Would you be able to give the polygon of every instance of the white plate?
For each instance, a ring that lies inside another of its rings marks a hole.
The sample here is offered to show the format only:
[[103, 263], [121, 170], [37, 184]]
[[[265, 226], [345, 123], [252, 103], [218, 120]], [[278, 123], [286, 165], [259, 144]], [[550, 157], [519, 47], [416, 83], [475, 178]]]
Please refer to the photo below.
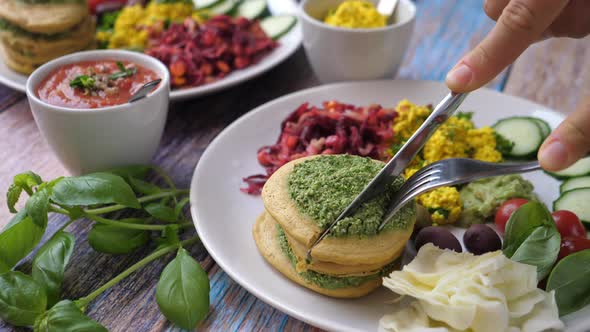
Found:
[[[207, 95], [236, 85], [240, 83], [258, 76], [271, 69], [292, 55], [299, 47], [302, 41], [302, 34], [299, 22], [295, 27], [288, 33], [278, 40], [280, 44], [278, 47], [256, 64], [241, 70], [235, 71], [226, 77], [218, 81], [201, 86], [171, 91], [170, 97], [172, 101]], [[12, 88], [21, 92], [25, 92], [25, 85], [28, 76], [20, 74], [7, 67], [4, 61], [0, 61], [0, 83]], [[269, 11], [274, 15], [287, 14], [296, 15], [298, 10], [298, 6], [294, 0], [268, 0]]]
[[[391, 311], [391, 306], [384, 302], [394, 297], [388, 290], [381, 289], [366, 297], [354, 300], [333, 299], [312, 292], [290, 281], [267, 264], [256, 249], [251, 230], [256, 218], [264, 209], [260, 198], [239, 192], [243, 177], [264, 172], [256, 158], [258, 148], [275, 142], [279, 134], [281, 121], [301, 104], [307, 102], [317, 105], [324, 101], [334, 100], [361, 105], [379, 103], [386, 107], [393, 107], [404, 97], [417, 104], [437, 103], [447, 92], [443, 84], [435, 82], [399, 80], [335, 84], [306, 90], [289, 95], [263, 105], [240, 118], [224, 130], [208, 147], [197, 166], [191, 183], [191, 211], [196, 228], [207, 250], [215, 260], [234, 280], [263, 301], [299, 319], [321, 328], [337, 331], [376, 331], [380, 317]], [[460, 110], [475, 111], [474, 120], [478, 126], [491, 125], [499, 118], [517, 115], [531, 115], [546, 119], [554, 128], [564, 117], [530, 101], [483, 89], [468, 96]], [[524, 175], [535, 184], [536, 191], [545, 203], [550, 204], [558, 195], [558, 182], [540, 171]], [[590, 323], [590, 307], [566, 318], [569, 331], [586, 331]]]

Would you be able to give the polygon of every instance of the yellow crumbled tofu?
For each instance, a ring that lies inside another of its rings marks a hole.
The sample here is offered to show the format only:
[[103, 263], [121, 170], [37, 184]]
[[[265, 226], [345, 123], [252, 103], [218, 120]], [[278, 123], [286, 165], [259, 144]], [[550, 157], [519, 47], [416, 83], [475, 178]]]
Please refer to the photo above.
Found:
[[148, 28], [162, 25], [165, 22], [176, 22], [181, 21], [188, 17], [200, 17], [193, 13], [193, 4], [181, 2], [173, 3], [158, 3], [154, 1], [149, 3], [145, 8], [140, 5], [127, 6], [122, 9], [116, 20], [112, 33], [108, 36], [104, 34], [96, 33], [97, 40], [104, 42], [108, 40], [108, 48], [144, 49], [147, 45], [148, 37]]
[[325, 19], [325, 23], [334, 26], [348, 28], [360, 28], [364, 29], [369, 28], [378, 28], [386, 26], [386, 17], [378, 12], [374, 4], [370, 2], [361, 0], [349, 0], [343, 2], [335, 9], [329, 12]]
[[[441, 160], [451, 158], [470, 158], [490, 162], [502, 162], [502, 155], [497, 149], [496, 132], [490, 127], [476, 128], [468, 115], [450, 117], [432, 136], [419, 154], [405, 170], [404, 175], [407, 179], [420, 169], [428, 164]], [[454, 223], [459, 217], [462, 211], [462, 204], [458, 190], [452, 187], [443, 187], [418, 197], [418, 202], [430, 211], [433, 222], [440, 224]], [[393, 129], [397, 146], [402, 145], [420, 126], [431, 113], [431, 108], [427, 106], [421, 106], [414, 104], [407, 100], [402, 100], [396, 107], [398, 114], [393, 123]]]
[[462, 211], [462, 204], [459, 192], [455, 187], [441, 187], [422, 195], [417, 198], [418, 203], [427, 208], [431, 214], [432, 221], [436, 224], [449, 224], [457, 221]]

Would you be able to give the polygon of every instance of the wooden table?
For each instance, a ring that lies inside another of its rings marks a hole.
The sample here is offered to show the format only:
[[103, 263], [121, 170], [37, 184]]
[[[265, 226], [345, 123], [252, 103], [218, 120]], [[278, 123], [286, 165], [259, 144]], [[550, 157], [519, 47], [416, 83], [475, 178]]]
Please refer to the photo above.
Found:
[[[195, 166], [206, 147], [219, 132], [240, 116], [261, 104], [289, 93], [319, 84], [310, 67], [303, 51], [299, 50], [295, 55], [267, 74], [232, 89], [207, 97], [173, 104], [160, 149], [153, 161], [170, 173], [179, 186], [188, 187]], [[582, 40], [556, 39], [537, 44], [527, 51], [512, 68], [501, 75], [488, 87], [533, 100], [564, 113], [572, 111], [582, 95], [590, 95], [590, 37]], [[442, 80], [455, 61], [486, 34], [493, 24], [483, 13], [480, 1], [421, 0], [416, 2], [419, 8], [414, 38], [398, 77], [408, 79]], [[8, 223], [10, 215], [5, 207], [4, 193], [14, 174], [31, 169], [48, 179], [67, 174], [43, 141], [35, 125], [26, 100], [21, 94], [0, 86], [0, 189], [2, 193], [0, 212], [0, 227]], [[211, 311], [200, 330], [221, 331], [285, 330], [290, 331], [316, 330], [315, 328], [288, 316], [257, 299], [233, 281], [219, 268], [202, 247], [193, 246], [192, 253], [208, 272], [211, 282]], [[112, 331], [158, 331], [172, 328], [160, 313], [154, 300], [155, 285], [165, 262], [156, 262], [141, 270], [105, 293], [89, 306], [88, 314]], [[125, 256], [108, 256], [91, 251], [85, 240], [89, 227], [88, 222], [78, 222], [68, 228], [79, 240], [70, 265], [66, 271], [64, 296], [68, 298], [82, 297], [147, 254], [148, 250]], [[50, 220], [50, 227], [55, 230], [65, 221], [54, 215]], [[0, 330], [14, 330], [10, 326], [0, 322]], [[27, 269], [26, 259], [22, 268]]]

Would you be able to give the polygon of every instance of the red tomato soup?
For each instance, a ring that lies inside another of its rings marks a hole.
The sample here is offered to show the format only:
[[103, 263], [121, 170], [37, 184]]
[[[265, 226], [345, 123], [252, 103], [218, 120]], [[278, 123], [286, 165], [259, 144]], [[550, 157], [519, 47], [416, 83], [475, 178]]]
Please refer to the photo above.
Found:
[[88, 61], [71, 64], [60, 67], [48, 75], [37, 88], [37, 94], [39, 98], [48, 104], [65, 107], [83, 109], [99, 108], [123, 104], [127, 102], [133, 93], [146, 83], [158, 78], [155, 72], [136, 64], [125, 61], [104, 60], [100, 61]]

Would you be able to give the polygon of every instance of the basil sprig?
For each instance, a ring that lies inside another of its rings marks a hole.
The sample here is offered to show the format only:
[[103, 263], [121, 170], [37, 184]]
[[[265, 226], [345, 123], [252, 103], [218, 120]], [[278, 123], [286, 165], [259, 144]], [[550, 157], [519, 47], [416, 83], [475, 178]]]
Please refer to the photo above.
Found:
[[541, 280], [547, 276], [556, 260], [560, 249], [561, 238], [550, 213], [543, 203], [532, 201], [525, 204], [513, 213], [507, 223], [503, 247], [503, 252], [505, 256], [515, 261], [535, 266], [537, 267], [538, 276], [538, 280]]
[[[146, 166], [131, 166], [75, 177], [62, 177], [46, 182], [32, 171], [16, 175], [6, 195], [9, 210], [15, 214], [11, 221], [0, 234], [0, 318], [16, 326], [34, 326], [34, 331], [107, 331], [104, 327], [90, 318], [84, 313], [90, 302], [131, 274], [152, 262], [177, 251], [177, 256], [164, 271], [158, 284], [157, 300], [163, 314], [175, 324], [187, 329], [192, 329], [207, 316], [209, 308], [209, 281], [206, 273], [184, 248], [199, 241], [198, 236], [182, 239], [184, 230], [193, 226], [182, 213], [188, 201], [188, 190], [177, 189], [169, 176], [158, 167]], [[63, 299], [61, 295], [62, 285], [68, 282], [64, 275], [75, 249], [75, 238], [64, 230], [71, 224], [80, 220], [93, 223], [92, 228], [88, 237], [91, 247], [97, 251], [109, 254], [126, 254], [154, 242], [156, 249], [150, 254], [86, 296], [76, 300]], [[37, 246], [47, 229], [48, 213], [64, 214], [70, 220], [42, 245], [33, 259], [31, 276], [13, 269]], [[106, 216], [112, 213], [124, 210], [136, 213], [136, 217], [117, 220]], [[19, 212], [16, 207], [25, 192], [29, 197]], [[153, 172], [157, 181], [167, 184], [162, 187], [147, 179]], [[174, 287], [179, 283], [183, 286], [178, 289]]]

